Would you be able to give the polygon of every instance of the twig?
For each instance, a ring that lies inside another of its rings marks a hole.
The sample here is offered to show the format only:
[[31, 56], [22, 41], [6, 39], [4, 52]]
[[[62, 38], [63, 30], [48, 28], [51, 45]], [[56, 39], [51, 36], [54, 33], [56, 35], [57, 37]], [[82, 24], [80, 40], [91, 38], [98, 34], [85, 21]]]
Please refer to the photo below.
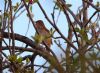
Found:
[[99, 12], [100, 12], [100, 8], [95, 6], [90, 2], [86, 0], [82, 0], [85, 2], [86, 2]]
[[87, 10], [88, 7], [87, 2], [86, 4], [83, 0], [82, 2], [83, 6], [83, 21], [82, 19], [83, 23], [82, 27], [84, 28], [85, 25], [88, 19]]
[[56, 27], [52, 21], [51, 23], [51, 21], [42, 7], [38, 1], [38, 4], [44, 15], [48, 21], [57, 31], [66, 42], [71, 45], [71, 47], [78, 49], [68, 40], [70, 39], [66, 39], [66, 38], [60, 31], [57, 26]]
[[55, 40], [56, 45], [66, 54], [65, 50], [62, 48], [60, 42], [58, 44]]
[[80, 21], [79, 23], [79, 21], [76, 17], [74, 13], [70, 10], [62, 0], [57, 0], [62, 6], [65, 11], [67, 12], [67, 11], [72, 15], [74, 19], [80, 26], [81, 28], [82, 26]]
[[[47, 62], [47, 61], [42, 65], [40, 65], [40, 67], [41, 68], [39, 68], [34, 72], [36, 73], [42, 68], [47, 68], [49, 67], [45, 67], [45, 66]], [[39, 66], [38, 64], [33, 66]]]
[[[69, 24], [70, 30], [72, 26], [73, 31], [75, 35], [78, 47], [79, 47], [79, 44], [78, 37], [73, 24], [72, 23], [70, 18], [67, 12], [65, 12], [66, 18]], [[78, 52], [78, 51], [75, 47], [76, 52]], [[71, 27], [70, 28], [70, 26], [71, 26]]]
[[[27, 5], [26, 4], [24, 0], [23, 1], [23, 2], [29, 15], [29, 17], [37, 33], [39, 32], [37, 30], [35, 24], [32, 18], [29, 10]], [[44, 44], [50, 51], [54, 56], [56, 60], [57, 60], [56, 56], [52, 50], [44, 43]]]
[[12, 53], [14, 56], [15, 52], [15, 46], [14, 48], [15, 44], [15, 39], [13, 27], [13, 18], [12, 14], [13, 16], [12, 7], [12, 2], [13, 1], [9, 0], [10, 10], [10, 14], [11, 16], [10, 17], [11, 21], [10, 19], [11, 27], [11, 31], [13, 36], [12, 41], [13, 48]]
[[85, 28], [91, 20], [95, 15], [97, 12], [96, 10], [91, 17], [90, 17], [88, 21], [85, 25]]
[[10, 48], [4, 39], [3, 40], [3, 41], [9, 50], [10, 54], [11, 53], [11, 49]]

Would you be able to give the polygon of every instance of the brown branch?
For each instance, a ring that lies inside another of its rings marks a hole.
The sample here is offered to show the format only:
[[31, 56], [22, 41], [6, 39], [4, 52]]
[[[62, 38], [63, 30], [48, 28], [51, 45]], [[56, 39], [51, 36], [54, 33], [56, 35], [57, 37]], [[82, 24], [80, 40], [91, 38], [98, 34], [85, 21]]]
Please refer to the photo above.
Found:
[[73, 12], [73, 11], [70, 10], [65, 3], [66, 2], [64, 2], [61, 0], [57, 0], [61, 5], [65, 11], [66, 13], [67, 11], [73, 16], [74, 20], [78, 23], [77, 24], [81, 25], [79, 26], [82, 27], [81, 22], [80, 23], [76, 16]]
[[[32, 18], [31, 14], [29, 10], [29, 8], [25, 1], [26, 0], [22, 0], [27, 11], [29, 16], [29, 20], [30, 19], [32, 23], [34, 28], [36, 29], [35, 24]], [[37, 33], [37, 30], [36, 31]]]
[[[24, 4], [24, 6], [25, 6], [26, 10], [27, 10], [29, 17], [29, 18], [31, 21], [33, 25], [33, 26], [36, 29], [36, 27], [34, 21], [33, 21], [30, 11], [29, 11], [29, 2], [28, 5], [26, 4], [25, 0], [22, 0]], [[34, 53], [35, 55], [34, 55], [34, 60], [31, 60], [32, 63], [35, 60], [35, 57], [38, 55], [36, 52]], [[36, 30], [37, 33], [39, 32]], [[33, 67], [32, 67], [33, 70]], [[32, 64], [33, 64], [33, 63]]]
[[55, 43], [64, 53], [65, 55], [66, 53], [64, 49], [61, 45], [60, 42], [58, 44], [57, 41], [55, 41]]
[[38, 4], [41, 10], [48, 21], [56, 30], [67, 43], [72, 47], [76, 49], [78, 49], [69, 41], [70, 40], [66, 38], [60, 31], [56, 25], [55, 26], [53, 22], [51, 22], [51, 21], [47, 15], [45, 11], [42, 7], [40, 3], [38, 1]]
[[90, 5], [99, 12], [100, 12], [100, 8], [98, 7], [97, 7], [90, 2], [86, 0], [82, 0], [85, 2]]
[[83, 23], [82, 27], [84, 27], [88, 19], [87, 10], [88, 6], [87, 3], [86, 3], [83, 1], [82, 0], [83, 4]]
[[95, 11], [91, 17], [89, 19], [85, 25], [85, 27], [86, 27], [93, 17], [96, 15], [97, 11]]
[[53, 27], [53, 22], [50, 20], [45, 11], [39, 2], [37, 2], [37, 3], [45, 17], [49, 22], [51, 24], [52, 24]]
[[[0, 73], [2, 73], [2, 69], [3, 65], [2, 66], [3, 61], [2, 52], [2, 42], [3, 38], [2, 34], [3, 32], [0, 26]], [[1, 17], [0, 23], [1, 27], [3, 23], [2, 24], [2, 19]], [[2, 11], [1, 14], [2, 16]]]
[[[35, 42], [34, 42], [28, 38], [26, 37], [15, 33], [14, 35], [16, 40], [23, 42], [30, 45], [31, 47], [36, 48]], [[8, 39], [9, 37], [9, 36], [8, 32], [3, 32], [3, 37]], [[10, 32], [10, 37], [13, 38], [13, 34], [11, 33]]]
[[[72, 28], [75, 35], [77, 44], [79, 47], [78, 37], [73, 24], [71, 21], [71, 20], [67, 12], [65, 10], [64, 12], [66, 16], [66, 18], [69, 24], [69, 30], [73, 31], [72, 30]], [[70, 37], [71, 34], [72, 36], [71, 32], [70, 35], [69, 34], [70, 38], [70, 39], [68, 38], [70, 41], [71, 39], [71, 35]], [[79, 51], [75, 48], [73, 48], [76, 50], [77, 53]], [[70, 32], [70, 31], [69, 31], [69, 32]]]
[[9, 47], [9, 46], [3, 38], [4, 45], [5, 44], [11, 54], [11, 47]]
[[[6, 26], [6, 23], [7, 19], [4, 14], [3, 21], [2, 30], [4, 30]], [[6, 0], [4, 4], [4, 13], [8, 11], [6, 9], [7, 4]]]
[[[28, 68], [34, 66], [43, 68], [47, 68], [46, 69], [50, 67], [44, 66], [44, 64], [42, 65], [35, 65], [37, 64], [31, 65], [32, 64], [26, 66], [23, 68]], [[11, 66], [9, 65], [5, 65], [4, 67], [3, 65], [3, 70], [9, 68]]]
[[[25, 52], [25, 51], [30, 52], [34, 52], [36, 51], [32, 48], [27, 48], [15, 46], [15, 50], [17, 50]], [[6, 46], [4, 46], [3, 45], [2, 50], [8, 50], [10, 49]], [[12, 49], [12, 46], [8, 46], [11, 47]]]
[[[39, 33], [36, 28], [35, 24], [31, 16], [28, 6], [24, 0], [23, 1], [25, 6], [29, 16], [29, 18], [31, 21], [37, 33], [39, 34]], [[43, 42], [43, 44], [47, 47], [45, 48], [50, 49], [48, 50], [52, 53], [56, 60], [57, 60], [55, 53], [46, 45], [47, 44]]]
[[[26, 44], [27, 44], [32, 47], [34, 51], [32, 52], [34, 52], [41, 56], [49, 62], [57, 71], [61, 73], [65, 73], [64, 69], [63, 68], [58, 61], [59, 60], [57, 60], [51, 55], [49, 54], [51, 53], [49, 53], [45, 50], [44, 49], [42, 46], [38, 46], [34, 44], [36, 43], [34, 42], [30, 39], [24, 36], [18, 34], [14, 34], [16, 40], [23, 42]], [[4, 32], [3, 35], [4, 38], [9, 38], [9, 36], [7, 32]], [[11, 33], [9, 33], [12, 40], [13, 37], [13, 34]], [[52, 61], [53, 59], [53, 63]]]
[[39, 67], [35, 72], [36, 73], [42, 68], [50, 68], [45, 66], [47, 62], [47, 60], [44, 64], [40, 65], [33, 65]]
[[12, 41], [13, 48], [12, 52], [13, 56], [15, 53], [15, 46], [14, 48], [15, 44], [15, 39], [13, 27], [13, 15], [12, 6], [12, 2], [13, 1], [9, 0], [10, 10], [10, 25], [12, 25], [8, 28], [11, 28], [12, 38], [13, 36]]
[[[85, 53], [90, 50], [99, 42], [100, 42], [100, 40], [96, 41], [85, 51]], [[100, 49], [98, 49], [99, 50], [100, 52]]]
[[2, 66], [3, 59], [2, 54], [2, 32], [0, 28], [0, 73], [2, 73], [2, 68], [3, 64]]

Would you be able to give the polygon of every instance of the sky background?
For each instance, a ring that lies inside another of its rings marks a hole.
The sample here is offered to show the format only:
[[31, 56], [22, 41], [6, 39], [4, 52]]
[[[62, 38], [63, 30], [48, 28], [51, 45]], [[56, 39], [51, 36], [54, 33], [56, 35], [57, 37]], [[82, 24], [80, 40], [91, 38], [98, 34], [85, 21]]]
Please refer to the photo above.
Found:
[[[29, 20], [26, 14], [26, 10], [21, 16], [14, 21], [14, 32], [22, 35], [26, 35], [25, 34], [28, 28], [28, 24]], [[42, 21], [46, 24], [44, 25], [49, 29], [53, 27], [47, 22], [47, 21], [41, 11], [37, 4], [33, 4], [32, 8], [32, 12], [34, 16], [33, 19], [35, 21], [40, 20], [44, 20]], [[68, 28], [67, 28], [68, 26], [66, 22], [65, 16], [64, 15], [62, 11], [61, 14], [59, 17], [59, 19], [57, 25], [59, 29], [60, 27], [61, 32], [64, 33], [65, 36], [67, 36], [68, 30], [67, 32]], [[50, 18], [51, 20], [51, 15], [53, 8], [54, 5], [53, 0], [39, 0], [41, 4]], [[77, 12], [77, 8], [82, 5], [81, 0], [66, 0], [66, 3], [72, 4], [71, 10], [76, 14]], [[32, 39], [31, 36], [32, 36], [36, 33], [35, 32], [34, 28], [31, 23], [29, 25], [29, 30], [27, 36], [28, 37], [31, 39]], [[56, 45], [54, 43], [52, 47], [51, 47], [56, 54], [56, 55], [61, 56], [57, 54], [62, 50], [58, 50]], [[41, 58], [37, 58], [35, 62], [37, 63], [35, 64], [42, 64], [43, 61], [44, 63], [44, 59], [41, 60], [42, 56]], [[1, 11], [4, 7], [4, 5], [3, 1], [5, 0], [0, 0], [0, 9]], [[93, 14], [94, 10], [92, 8], [90, 9], [89, 10], [89, 16]], [[13, 1], [13, 5], [17, 4], [15, 3], [21, 0], [11, 0]], [[21, 43], [17, 41], [16, 45], [21, 46], [22, 46], [22, 43]], [[20, 56], [23, 56], [27, 54], [30, 54], [28, 53], [24, 53]], [[100, 0], [94, 0], [94, 4], [95, 3]], [[41, 70], [37, 73], [42, 73], [42, 70]], [[65, 46], [66, 48], [66, 45], [62, 44], [64, 48]], [[56, 16], [58, 15], [58, 11], [57, 10]], [[56, 32], [55, 36], [58, 35]], [[63, 39], [62, 42], [64, 42]], [[21, 9], [22, 10], [25, 8]]]

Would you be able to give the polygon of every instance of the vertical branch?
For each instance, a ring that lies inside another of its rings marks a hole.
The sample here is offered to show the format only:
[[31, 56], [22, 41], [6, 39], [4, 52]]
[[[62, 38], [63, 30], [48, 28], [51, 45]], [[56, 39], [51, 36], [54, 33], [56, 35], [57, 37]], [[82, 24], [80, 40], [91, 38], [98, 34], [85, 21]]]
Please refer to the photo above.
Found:
[[37, 53], [34, 53], [31, 57], [31, 63], [32, 65], [31, 70], [34, 71], [36, 71], [34, 69], [34, 65], [35, 59], [37, 55]]
[[72, 15], [74, 19], [77, 23], [78, 25], [79, 23], [80, 28], [82, 26], [81, 21], [80, 23], [79, 19], [77, 19], [76, 15], [72, 12], [74, 11], [71, 11], [65, 3], [66, 2], [64, 2], [61, 0], [57, 0], [61, 5], [63, 9], [67, 12], [67, 11]]
[[73, 48], [75, 48], [76, 51], [78, 49], [68, 40], [70, 39], [66, 39], [66, 38], [60, 31], [56, 25], [52, 22], [51, 21], [47, 15], [45, 11], [42, 7], [40, 3], [38, 1], [38, 4], [41, 10], [45, 17], [48, 21], [56, 30], [67, 43]]
[[[36, 28], [35, 24], [31, 16], [28, 5], [26, 4], [25, 0], [22, 0], [25, 6], [29, 16], [29, 20], [30, 19], [32, 23], [34, 28], [35, 28], [36, 32], [38, 33], [37, 29]], [[57, 61], [58, 61], [56, 56], [52, 50], [44, 43], [43, 43], [50, 51], [53, 55]], [[34, 59], [36, 58], [37, 54], [38, 53], [34, 53], [35, 55], [34, 54]], [[33, 61], [34, 61], [35, 60], [33, 60]], [[34, 68], [33, 69], [34, 71]]]
[[[3, 20], [2, 30], [4, 30], [6, 26], [6, 21], [7, 19], [4, 14]], [[6, 10], [7, 2], [7, 1], [5, 1], [4, 8], [4, 13], [8, 10]]]
[[[26, 0], [22, 0], [26, 9], [29, 16], [29, 20], [30, 19], [32, 23], [34, 28], [36, 29], [35, 24], [32, 18], [31, 14], [29, 10], [29, 4], [27, 5], [25, 1]], [[37, 30], [36, 31], [37, 33]]]
[[12, 6], [12, 2], [13, 1], [9, 0], [10, 10], [10, 16], [11, 14], [10, 19], [10, 21], [11, 25], [10, 23], [11, 27], [10, 25], [12, 36], [13, 36], [12, 41], [12, 47], [13, 45], [12, 49], [13, 47], [12, 52], [13, 56], [15, 53], [15, 40], [13, 28], [13, 17]]
[[0, 29], [0, 73], [2, 73], [2, 33]]
[[2, 24], [2, 11], [1, 13], [0, 17], [1, 15], [0, 20], [0, 73], [2, 73], [2, 28], [1, 30]]
[[84, 24], [86, 24], [88, 17], [87, 12], [87, 8], [88, 6], [86, 2], [82, 1], [83, 2], [83, 28], [85, 25]]
[[[34, 28], [35, 28], [36, 32], [38, 33], [37, 29], [36, 28], [35, 24], [31, 16], [28, 6], [24, 0], [23, 1], [23, 2], [25, 6], [28, 13], [30, 19], [32, 23]], [[43, 44], [50, 50], [56, 59], [57, 59], [56, 56], [51, 49], [49, 49], [49, 48], [44, 42]]]
[[[67, 45], [66, 50], [66, 71], [70, 72], [71, 71], [70, 66], [71, 62], [72, 62], [70, 54], [72, 53], [70, 51], [71, 47], [68, 43]], [[68, 35], [67, 40], [68, 38], [71, 42], [72, 40], [72, 34], [73, 30], [72, 32], [72, 27], [73, 26], [69, 25]]]

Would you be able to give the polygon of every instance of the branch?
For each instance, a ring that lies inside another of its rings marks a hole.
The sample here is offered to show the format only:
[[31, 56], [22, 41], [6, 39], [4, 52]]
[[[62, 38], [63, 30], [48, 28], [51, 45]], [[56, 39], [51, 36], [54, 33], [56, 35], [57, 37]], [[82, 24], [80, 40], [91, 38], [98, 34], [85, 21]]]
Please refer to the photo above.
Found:
[[[24, 51], [30, 52], [34, 52], [36, 51], [32, 48], [27, 48], [15, 46], [15, 50], [23, 51], [26, 52]], [[8, 50], [10, 49], [6, 46], [4, 46], [3, 45], [2, 50]], [[12, 49], [12, 46], [8, 46], [11, 47]]]
[[100, 12], [100, 8], [95, 6], [90, 2], [85, 0], [82, 1], [86, 2], [99, 12]]
[[12, 6], [12, 2], [13, 1], [9, 0], [10, 10], [10, 16], [11, 14], [10, 19], [11, 19], [10, 22], [11, 27], [8, 28], [11, 28], [12, 38], [13, 36], [12, 41], [13, 48], [12, 51], [13, 56], [15, 53], [15, 46], [14, 48], [15, 44], [15, 39], [13, 27], [13, 15]]
[[69, 41], [70, 40], [66, 38], [60, 31], [56, 25], [55, 26], [53, 22], [51, 22], [51, 21], [47, 15], [45, 11], [42, 7], [40, 3], [38, 1], [38, 4], [41, 10], [48, 21], [56, 30], [67, 43], [72, 47], [76, 49], [78, 49]]
[[[35, 43], [36, 42], [34, 42], [30, 39], [24, 36], [18, 34], [14, 34], [16, 40], [23, 42], [26, 44], [27, 44], [32, 47], [34, 51], [32, 52], [34, 52], [41, 56], [49, 62], [57, 71], [61, 73], [65, 73], [65, 71], [58, 61], [59, 60], [57, 60], [49, 53], [45, 50], [44, 51], [45, 47], [44, 49], [43, 47], [39, 45], [38, 47]], [[9, 34], [10, 34], [11, 40], [13, 38], [13, 34], [11, 33], [8, 34], [7, 32], [4, 32], [3, 35], [4, 38], [9, 38]]]
[[66, 2], [64, 2], [61, 0], [57, 0], [61, 5], [65, 11], [66, 13], [67, 11], [73, 16], [74, 20], [78, 23], [76, 24], [79, 24], [81, 28], [82, 25], [81, 24], [81, 21], [80, 23], [76, 16], [73, 12], [73, 11], [70, 10], [65, 3]]
[[97, 11], [95, 11], [91, 17], [90, 17], [88, 21], [85, 25], [85, 27], [86, 27], [93, 17], [96, 15]]

